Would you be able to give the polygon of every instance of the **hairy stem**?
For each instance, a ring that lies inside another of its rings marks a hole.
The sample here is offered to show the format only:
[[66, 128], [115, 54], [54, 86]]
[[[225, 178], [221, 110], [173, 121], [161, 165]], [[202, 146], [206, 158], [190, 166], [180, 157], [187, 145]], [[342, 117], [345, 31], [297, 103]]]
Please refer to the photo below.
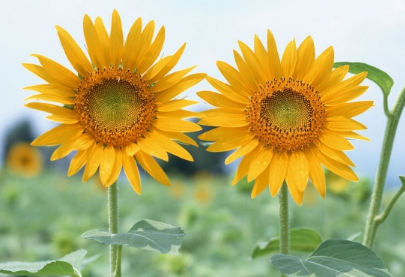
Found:
[[[108, 188], [108, 205], [109, 227], [109, 231], [114, 234], [118, 233], [118, 187], [116, 182]], [[114, 245], [110, 245], [110, 271], [111, 277], [121, 277], [121, 246]]]
[[381, 205], [385, 184], [388, 168], [392, 151], [393, 144], [396, 133], [399, 120], [405, 104], [405, 86], [401, 92], [394, 107], [392, 112], [388, 117], [387, 124], [382, 147], [381, 154], [375, 181], [370, 206], [366, 226], [363, 244], [369, 248], [372, 249], [377, 229], [380, 224], [375, 224], [375, 219], [380, 212]]
[[[288, 254], [289, 252], [289, 222], [288, 201], [288, 188], [285, 182], [284, 182], [279, 192], [280, 218], [280, 254]], [[282, 277], [285, 277], [285, 275], [281, 274]]]

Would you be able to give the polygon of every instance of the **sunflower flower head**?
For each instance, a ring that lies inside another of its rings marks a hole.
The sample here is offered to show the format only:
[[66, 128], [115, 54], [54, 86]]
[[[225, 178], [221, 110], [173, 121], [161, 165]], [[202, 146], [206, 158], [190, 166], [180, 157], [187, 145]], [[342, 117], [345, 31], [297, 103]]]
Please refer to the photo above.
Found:
[[18, 142], [13, 145], [10, 149], [7, 154], [6, 166], [11, 173], [24, 177], [29, 178], [39, 175], [43, 167], [43, 158], [41, 152], [37, 149], [25, 142]]
[[309, 178], [320, 195], [324, 198], [326, 189], [322, 165], [338, 175], [352, 181], [358, 181], [357, 177], [351, 168], [354, 164], [343, 151], [355, 148], [346, 138], [369, 140], [353, 131], [367, 128], [352, 118], [365, 111], [373, 105], [373, 101], [349, 102], [364, 93], [368, 87], [359, 85], [366, 78], [367, 72], [360, 73], [344, 80], [349, 68], [346, 65], [333, 70], [334, 56], [333, 47], [328, 48], [316, 58], [312, 37], [307, 37], [297, 49], [294, 39], [287, 46], [280, 60], [273, 34], [267, 31], [267, 50], [256, 35], [254, 41], [254, 49], [239, 41], [241, 54], [234, 50], [236, 68], [224, 62], [218, 61], [217, 66], [228, 83], [209, 77], [205, 78], [220, 93], [209, 91], [202, 91], [197, 94], [215, 108], [204, 112], [206, 116], [198, 124], [218, 127], [201, 135], [200, 139], [215, 142], [206, 150], [214, 152], [236, 150], [225, 160], [226, 165], [242, 157], [233, 181], [233, 185], [247, 174], [249, 182], [256, 179], [252, 192], [253, 199], [269, 185], [270, 193], [275, 196], [285, 180], [295, 202], [301, 205], [305, 189]]
[[193, 117], [198, 117], [202, 115], [182, 109], [197, 102], [183, 99], [175, 99], [179, 94], [201, 81], [206, 74], [188, 74], [194, 67], [175, 72], [169, 73], [177, 63], [185, 48], [185, 44], [174, 54], [158, 59], [165, 39], [165, 27], [161, 28], [153, 40], [155, 24], [152, 20], [142, 29], [141, 17], [134, 22], [125, 40], [118, 11], [113, 11], [110, 34], [108, 33], [100, 16], [93, 22], [88, 15], [84, 16], [83, 27], [88, 57], [66, 30], [56, 25], [57, 32], [64, 51], [75, 72], [44, 56], [35, 54], [41, 65], [23, 64], [23, 66], [47, 82], [44, 84], [32, 86], [26, 88], [40, 93], [26, 99], [43, 100], [47, 102], [30, 102], [25, 106], [49, 113], [48, 118], [61, 124], [55, 128], [43, 134], [31, 143], [35, 146], [48, 146], [59, 145], [52, 155], [51, 160], [63, 158], [73, 151], [77, 151], [70, 164], [68, 175], [76, 174], [84, 165], [83, 183], [98, 171], [102, 184], [107, 187], [116, 181], [122, 168], [135, 191], [141, 194], [141, 186], [137, 163], [155, 179], [165, 185], [171, 185], [168, 177], [155, 160], [154, 157], [167, 161], [170, 153], [192, 162], [192, 156], [175, 141], [196, 145], [196, 143], [183, 133], [201, 130], [198, 125], [182, 119]]

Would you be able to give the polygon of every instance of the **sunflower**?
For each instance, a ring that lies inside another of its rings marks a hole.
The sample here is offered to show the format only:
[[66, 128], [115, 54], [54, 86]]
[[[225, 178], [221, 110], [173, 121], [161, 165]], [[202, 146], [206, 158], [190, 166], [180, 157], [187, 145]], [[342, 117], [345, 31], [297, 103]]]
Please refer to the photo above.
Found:
[[228, 164], [242, 157], [233, 181], [233, 185], [246, 175], [249, 182], [256, 179], [252, 192], [253, 199], [269, 185], [270, 193], [275, 196], [285, 180], [295, 202], [301, 205], [308, 178], [310, 179], [321, 196], [325, 196], [325, 177], [321, 164], [333, 172], [351, 181], [358, 181], [357, 177], [351, 168], [354, 164], [343, 151], [355, 148], [346, 138], [369, 140], [353, 131], [367, 128], [352, 118], [373, 106], [373, 101], [349, 102], [365, 92], [368, 87], [358, 85], [365, 79], [367, 71], [343, 80], [348, 72], [349, 66], [343, 66], [333, 70], [334, 52], [331, 46], [315, 59], [315, 52], [312, 37], [307, 37], [297, 49], [295, 39], [288, 44], [280, 61], [273, 34], [268, 30], [267, 37], [267, 51], [256, 35], [254, 41], [254, 50], [250, 49], [247, 45], [239, 41], [242, 56], [235, 50], [234, 55], [237, 69], [222, 61], [217, 62], [218, 68], [229, 84], [210, 77], [205, 78], [219, 93], [208, 91], [202, 91], [197, 94], [216, 108], [205, 111], [206, 118], [202, 119], [199, 124], [218, 127], [203, 134], [198, 138], [215, 142], [206, 149], [212, 152], [236, 150], [224, 162]]
[[34, 177], [38, 175], [41, 171], [43, 166], [43, 162], [42, 155], [39, 151], [27, 143], [25, 142], [19, 142], [12, 145], [7, 155], [6, 165], [9, 171], [15, 174], [25, 177]]
[[88, 15], [84, 15], [83, 28], [89, 59], [67, 31], [56, 25], [57, 32], [65, 54], [77, 74], [50, 59], [38, 54], [34, 54], [41, 65], [23, 64], [24, 67], [45, 80], [48, 83], [24, 88], [40, 92], [25, 100], [38, 99], [57, 103], [31, 102], [24, 106], [50, 113], [47, 118], [62, 124], [41, 135], [31, 143], [35, 146], [47, 146], [60, 145], [53, 153], [51, 160], [63, 158], [73, 151], [78, 151], [72, 159], [68, 171], [69, 176], [76, 174], [84, 165], [83, 183], [99, 170], [101, 182], [108, 187], [116, 181], [122, 168], [135, 191], [141, 194], [141, 186], [137, 163], [160, 183], [170, 186], [170, 180], [153, 157], [167, 161], [170, 153], [192, 162], [192, 156], [175, 141], [196, 145], [194, 141], [183, 133], [201, 130], [199, 125], [182, 119], [192, 117], [199, 117], [201, 114], [181, 109], [198, 102], [184, 99], [173, 99], [178, 95], [202, 80], [206, 74], [193, 74], [186, 76], [194, 67], [168, 74], [177, 63], [185, 48], [185, 44], [173, 55], [166, 56], [155, 62], [159, 56], [165, 39], [165, 27], [161, 28], [152, 42], [155, 26], [154, 21], [149, 22], [142, 31], [142, 18], [135, 20], [124, 42], [120, 16], [115, 9], [112, 15], [111, 31], [109, 35], [101, 18], [97, 17], [94, 24]]

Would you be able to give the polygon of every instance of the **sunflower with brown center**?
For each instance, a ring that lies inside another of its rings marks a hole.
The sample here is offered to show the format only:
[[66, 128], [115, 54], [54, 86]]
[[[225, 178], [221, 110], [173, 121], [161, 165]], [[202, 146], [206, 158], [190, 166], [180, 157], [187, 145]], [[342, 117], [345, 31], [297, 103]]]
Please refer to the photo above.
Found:
[[219, 127], [200, 135], [201, 139], [215, 142], [206, 150], [214, 152], [230, 151], [236, 149], [224, 162], [228, 164], [243, 156], [233, 180], [233, 185], [246, 175], [249, 181], [256, 179], [252, 192], [253, 199], [268, 186], [273, 197], [277, 194], [284, 181], [287, 183], [290, 192], [296, 203], [301, 204], [306, 186], [309, 178], [321, 196], [325, 196], [326, 186], [322, 165], [337, 174], [351, 181], [358, 181], [357, 177], [351, 168], [354, 164], [343, 151], [355, 148], [346, 138], [369, 140], [353, 131], [367, 128], [352, 118], [367, 110], [373, 105], [372, 101], [349, 102], [364, 93], [368, 87], [358, 85], [365, 79], [367, 71], [343, 80], [350, 69], [346, 65], [333, 70], [334, 55], [332, 46], [315, 59], [314, 45], [310, 36], [296, 49], [295, 39], [288, 44], [280, 61], [273, 34], [268, 30], [267, 39], [267, 50], [256, 35], [254, 42], [254, 50], [250, 49], [247, 45], [239, 41], [242, 56], [235, 50], [234, 55], [237, 69], [222, 61], [217, 62], [218, 68], [229, 84], [210, 77], [205, 78], [219, 93], [208, 91], [202, 91], [197, 94], [215, 108], [204, 112], [207, 117], [202, 119], [199, 124]]
[[85, 14], [83, 25], [86, 46], [90, 60], [66, 30], [60, 27], [56, 27], [61, 44], [68, 59], [77, 74], [52, 60], [40, 55], [36, 55], [41, 65], [22, 64], [48, 83], [25, 88], [40, 92], [25, 100], [35, 99], [58, 103], [31, 102], [26, 104], [27, 107], [51, 113], [47, 118], [62, 124], [43, 134], [31, 143], [36, 146], [47, 146], [60, 145], [53, 153], [51, 160], [63, 158], [73, 151], [77, 151], [71, 162], [68, 172], [69, 176], [76, 174], [84, 165], [83, 183], [99, 170], [102, 185], [109, 186], [115, 182], [123, 168], [132, 186], [137, 193], [141, 193], [141, 186], [137, 163], [141, 165], [151, 176], [164, 185], [170, 185], [169, 179], [153, 157], [167, 161], [170, 153], [192, 162], [192, 156], [175, 141], [198, 146], [195, 142], [183, 133], [197, 131], [201, 129], [198, 125], [182, 119], [193, 117], [198, 117], [202, 115], [182, 109], [187, 106], [198, 102], [182, 99], [175, 99], [179, 94], [201, 81], [206, 74], [193, 74], [186, 76], [194, 67], [168, 74], [177, 63], [185, 48], [185, 44], [173, 55], [164, 57], [155, 62], [159, 56], [165, 39], [165, 28], [161, 28], [153, 41], [155, 25], [153, 21], [149, 22], [142, 31], [142, 19], [135, 20], [124, 42], [120, 16], [116, 10], [112, 16], [111, 32], [107, 32], [102, 20], [99, 16], [94, 22]]

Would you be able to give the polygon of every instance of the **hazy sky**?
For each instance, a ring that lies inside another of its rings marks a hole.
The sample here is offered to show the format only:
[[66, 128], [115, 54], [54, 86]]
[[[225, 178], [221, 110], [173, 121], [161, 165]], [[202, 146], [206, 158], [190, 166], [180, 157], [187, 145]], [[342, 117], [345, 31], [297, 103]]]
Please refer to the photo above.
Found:
[[[215, 64], [218, 59], [234, 65], [232, 50], [238, 47], [237, 40], [241, 40], [253, 47], [253, 37], [257, 33], [262, 40], [266, 40], [266, 30], [270, 28], [276, 39], [281, 54], [288, 42], [295, 37], [298, 45], [310, 34], [315, 41], [316, 56], [332, 44], [335, 51], [335, 61], [357, 61], [369, 63], [387, 72], [395, 81], [390, 98], [391, 107], [405, 82], [405, 0], [321, 1], [310, 0], [302, 1], [290, 1], [258, 0], [244, 1], [194, 0], [190, 1], [159, 0], [103, 1], [97, 0], [77, 1], [29, 0], [0, 1], [0, 59], [1, 69], [0, 78], [1, 90], [0, 115], [0, 145], [3, 145], [5, 131], [19, 120], [26, 118], [32, 119], [38, 134], [51, 128], [55, 124], [44, 118], [46, 114], [23, 107], [24, 99], [35, 92], [21, 90], [23, 87], [44, 82], [21, 66], [23, 62], [38, 63], [30, 54], [35, 53], [42, 54], [72, 69], [63, 52], [54, 25], [59, 25], [67, 30], [81, 46], [85, 46], [81, 22], [86, 12], [93, 20], [98, 16], [102, 17], [108, 30], [113, 9], [117, 9], [121, 16], [125, 36], [132, 24], [138, 17], [142, 17], [144, 23], [154, 19], [157, 28], [164, 25], [166, 29], [166, 39], [163, 53], [168, 56], [178, 49], [184, 41], [188, 43], [185, 52], [176, 69], [181, 69], [194, 65], [200, 65], [192, 72], [205, 72], [214, 77], [223, 79]], [[367, 80], [365, 83], [371, 87], [361, 99], [375, 100], [375, 107], [356, 118], [370, 128], [361, 133], [372, 139], [372, 142], [354, 141], [356, 149], [347, 153], [356, 165], [356, 170], [360, 175], [367, 174], [374, 177], [378, 162], [386, 120], [382, 108], [382, 96], [378, 87]], [[398, 174], [405, 175], [405, 121], [402, 117], [395, 143], [389, 173], [389, 184], [399, 184]], [[213, 89], [204, 81], [186, 92], [188, 96], [196, 98], [195, 91]], [[209, 106], [202, 104], [195, 108], [203, 109]]]

